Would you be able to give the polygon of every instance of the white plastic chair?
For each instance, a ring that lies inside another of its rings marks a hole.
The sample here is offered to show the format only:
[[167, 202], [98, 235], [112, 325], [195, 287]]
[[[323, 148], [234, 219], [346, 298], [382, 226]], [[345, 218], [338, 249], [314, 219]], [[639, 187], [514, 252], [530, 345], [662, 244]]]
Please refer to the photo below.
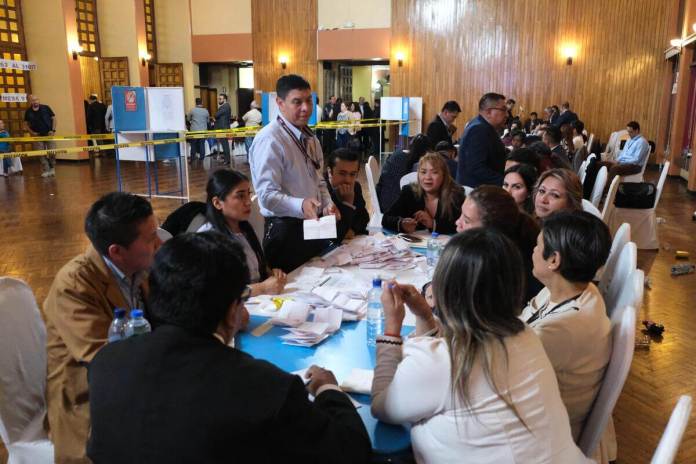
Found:
[[263, 243], [264, 232], [264, 228], [265, 220], [260, 211], [260, 207], [257, 194], [252, 197], [251, 212], [249, 218], [249, 222], [257, 237], [260, 243]]
[[598, 208], [605, 188], [608, 176], [608, 170], [606, 166], [602, 166], [598, 171], [591, 195], [590, 200], [594, 206]]
[[641, 209], [619, 208], [614, 206], [611, 210], [606, 221], [612, 233], [625, 222], [631, 224], [633, 240], [639, 249], [659, 249], [659, 243], [657, 231], [656, 209], [660, 199], [663, 190], [670, 164], [670, 162], [666, 162], [661, 173], [656, 189], [656, 196], [654, 206], [648, 209]]
[[606, 308], [615, 308], [622, 290], [626, 285], [630, 285], [630, 280], [636, 268], [637, 258], [637, 251], [635, 243], [629, 242], [623, 248], [620, 253], [612, 274], [604, 291], [600, 290], [604, 299]]
[[626, 244], [630, 242], [630, 225], [624, 222], [614, 235], [609, 255], [605, 264], [597, 273], [598, 288], [602, 294], [604, 294], [613, 276], [615, 267], [621, 252]]
[[609, 188], [603, 207], [601, 214], [602, 219], [606, 222], [609, 213], [613, 207], [616, 194], [618, 190], [619, 183], [621, 182], [621, 176], [614, 176]]
[[402, 188], [407, 185], [418, 181], [418, 173], [416, 172], [411, 172], [401, 177], [400, 182], [400, 188]]
[[591, 133], [588, 138], [586, 145], [588, 151], [591, 151], [593, 142], [594, 142], [595, 134], [593, 133]]
[[366, 168], [370, 170], [372, 174], [372, 179], [374, 180], [375, 186], [379, 180], [380, 174], [380, 169], [379, 164], [377, 160], [374, 156], [370, 156], [367, 161]]
[[579, 446], [585, 456], [592, 457], [598, 446], [627, 377], [633, 357], [635, 338], [636, 310], [632, 307], [628, 306], [616, 312], [616, 322], [612, 329], [613, 344], [611, 357], [608, 365], [599, 391], [580, 435]]
[[601, 213], [598, 208], [589, 201], [585, 199], [582, 199], [582, 207], [583, 211], [590, 213], [601, 219]]
[[651, 461], [651, 464], [671, 464], [674, 460], [690, 417], [692, 406], [692, 397], [687, 395], [682, 395], [679, 399], [671, 415], [668, 423]]
[[463, 190], [464, 190], [466, 196], [468, 196], [474, 189], [473, 187], [467, 186], [463, 186]]
[[[377, 165], [375, 158], [371, 156], [368, 160], [365, 170], [369, 193], [371, 206], [372, 206], [372, 213], [367, 228], [370, 230], [381, 230], [382, 214], [376, 190], [376, 185], [379, 174], [379, 168], [373, 169]], [[377, 176], [375, 176], [375, 171], [377, 171]]]
[[640, 311], [643, 303], [644, 287], [644, 281], [645, 277], [643, 271], [639, 269], [635, 269], [626, 280], [624, 284], [620, 289], [613, 307], [606, 307], [608, 317], [611, 318], [615, 311], [619, 308], [627, 306], [633, 307], [636, 311]]
[[46, 464], [54, 462], [53, 446], [43, 428], [43, 423], [46, 412], [45, 394], [46, 376], [46, 331], [31, 289], [22, 281], [4, 276], [0, 281], [0, 389], [3, 393], [0, 397], [0, 436], [8, 451], [9, 457], [8, 464]]
[[582, 162], [577, 173], [581, 182], [583, 184], [586, 173], [587, 166], [589, 163], [587, 159], [583, 161]]

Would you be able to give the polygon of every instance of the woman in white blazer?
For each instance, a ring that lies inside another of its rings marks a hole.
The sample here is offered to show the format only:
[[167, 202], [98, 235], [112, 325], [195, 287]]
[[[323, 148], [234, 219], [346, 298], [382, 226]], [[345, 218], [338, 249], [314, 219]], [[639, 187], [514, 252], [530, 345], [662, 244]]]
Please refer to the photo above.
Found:
[[[372, 414], [384, 422], [412, 425], [411, 434], [414, 456], [418, 462], [451, 463], [471, 462], [476, 463], [579, 463], [587, 461], [572, 440], [567, 413], [561, 399], [553, 369], [537, 336], [518, 317], [522, 302], [524, 272], [521, 258], [516, 246], [498, 231], [476, 228], [452, 237], [440, 258], [433, 279], [433, 297], [442, 322], [435, 319], [430, 308], [414, 287], [390, 282], [385, 285], [382, 299], [385, 313], [385, 335], [378, 338], [377, 361], [372, 389]], [[404, 341], [399, 336], [404, 315], [404, 301], [417, 316], [416, 334]]]
[[578, 441], [584, 423], [601, 385], [612, 351], [611, 326], [602, 296], [592, 281], [598, 269], [604, 265], [609, 254], [612, 239], [608, 228], [602, 220], [587, 212], [558, 212], [546, 218], [532, 255], [534, 276], [546, 286], [524, 309], [521, 317], [539, 336], [556, 373], [562, 398], [569, 415], [573, 438]]

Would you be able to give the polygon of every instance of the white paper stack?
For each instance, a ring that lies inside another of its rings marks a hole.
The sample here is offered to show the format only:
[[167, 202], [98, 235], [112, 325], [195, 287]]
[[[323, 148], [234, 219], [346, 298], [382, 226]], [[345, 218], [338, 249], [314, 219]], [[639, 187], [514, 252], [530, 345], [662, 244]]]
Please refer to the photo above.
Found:
[[277, 315], [269, 320], [273, 325], [277, 325], [295, 327], [300, 325], [306, 321], [311, 307], [307, 304], [302, 302], [288, 300], [284, 302]]
[[309, 347], [321, 342], [339, 329], [342, 321], [342, 310], [333, 308], [319, 308], [314, 311], [314, 321], [305, 321], [300, 324], [285, 329], [288, 333], [280, 337], [284, 344]]
[[345, 379], [343, 381], [340, 386], [343, 391], [361, 394], [370, 394], [374, 375], [374, 371], [366, 369], [353, 368], [349, 376]]
[[412, 252], [409, 243], [397, 236], [386, 236], [381, 233], [368, 237], [359, 237], [340, 247], [325, 258], [325, 264], [331, 266], [356, 265], [361, 269], [374, 269], [399, 271], [414, 268], [419, 260], [423, 260], [422, 256]]
[[366, 300], [361, 296], [355, 299], [351, 294], [342, 291], [335, 287], [325, 285], [313, 288], [312, 293], [324, 300], [326, 305], [330, 308], [336, 308], [342, 310], [342, 314], [343, 320], [352, 321], [362, 319], [366, 313]]

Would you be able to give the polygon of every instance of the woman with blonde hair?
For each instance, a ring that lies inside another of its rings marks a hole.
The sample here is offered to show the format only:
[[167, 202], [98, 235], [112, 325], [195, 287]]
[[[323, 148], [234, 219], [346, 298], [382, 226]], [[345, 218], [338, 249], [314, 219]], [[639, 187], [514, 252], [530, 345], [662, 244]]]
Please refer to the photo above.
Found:
[[[553, 368], [538, 337], [519, 318], [523, 289], [522, 260], [514, 244], [496, 229], [477, 228], [455, 235], [445, 248], [438, 262], [433, 278], [433, 295], [441, 320], [435, 318], [430, 307], [416, 288], [391, 282], [386, 284], [382, 298], [385, 316], [385, 335], [377, 337], [377, 360], [372, 388], [372, 414], [387, 423], [411, 424], [411, 440], [416, 462], [457, 463], [461, 462], [490, 463], [513, 462], [556, 463], [582, 463], [589, 462], [573, 442], [568, 414], [562, 402]], [[405, 311], [404, 302], [416, 316], [416, 332], [404, 341], [400, 336]]]
[[582, 200], [583, 190], [582, 185], [577, 174], [567, 169], [553, 169], [543, 172], [537, 182], [534, 197], [534, 206], [536, 218], [543, 219], [552, 213], [560, 210], [575, 211], [582, 211]]
[[418, 176], [418, 182], [403, 187], [397, 200], [384, 215], [382, 221], [382, 227], [393, 231], [410, 233], [418, 229], [426, 229], [444, 234], [454, 234], [456, 230], [455, 222], [464, 199], [464, 193], [460, 186], [453, 180], [446, 162], [442, 156], [434, 152], [428, 152], [420, 159], [417, 170]]

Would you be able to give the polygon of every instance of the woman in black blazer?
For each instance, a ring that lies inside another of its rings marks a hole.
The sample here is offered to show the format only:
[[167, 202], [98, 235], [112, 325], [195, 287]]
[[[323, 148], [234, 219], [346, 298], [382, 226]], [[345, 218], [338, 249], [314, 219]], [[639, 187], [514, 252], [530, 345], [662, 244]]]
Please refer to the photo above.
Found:
[[250, 274], [251, 297], [261, 294], [277, 294], [281, 293], [287, 280], [285, 273], [279, 269], [269, 269], [260, 244], [252, 227], [248, 221], [251, 210], [251, 197], [250, 182], [244, 174], [233, 170], [221, 169], [212, 174], [207, 184], [206, 223], [198, 229], [198, 232], [213, 230], [223, 233], [238, 242], [244, 249]]
[[392, 231], [409, 233], [419, 229], [426, 229], [443, 234], [456, 234], [456, 227], [455, 223], [465, 196], [463, 190], [453, 180], [443, 157], [437, 153], [429, 152], [421, 158], [418, 167], [418, 182], [403, 187], [397, 200], [384, 215], [382, 221], [382, 226]]

